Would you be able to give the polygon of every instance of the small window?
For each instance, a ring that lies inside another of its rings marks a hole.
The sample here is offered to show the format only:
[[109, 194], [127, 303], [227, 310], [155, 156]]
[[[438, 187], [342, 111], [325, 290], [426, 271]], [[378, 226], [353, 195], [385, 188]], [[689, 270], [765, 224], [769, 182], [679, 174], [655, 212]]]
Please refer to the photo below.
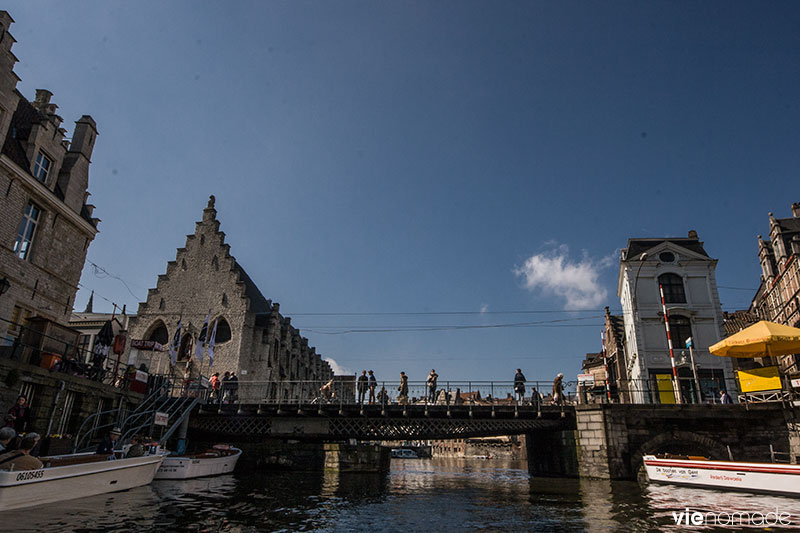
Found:
[[33, 174], [36, 179], [43, 183], [46, 183], [52, 164], [52, 161], [41, 151], [39, 151], [35, 161]]
[[13, 251], [16, 256], [22, 259], [28, 259], [35, 235], [35, 230], [40, 217], [41, 212], [38, 206], [30, 202], [26, 208], [21, 222], [19, 228], [17, 238], [15, 242]]
[[228, 306], [228, 298], [226, 293], [223, 293], [221, 301], [222, 305], [226, 307]]
[[200, 244], [203, 245], [204, 245], [205, 241], [205, 235], [203, 234], [201, 234], [200, 239]]
[[219, 271], [219, 264], [217, 256], [215, 254], [212, 259], [212, 266], [214, 267], [215, 271]]
[[663, 289], [665, 303], [686, 303], [686, 299], [682, 277], [672, 273], [668, 273], [660, 276], [659, 275], [658, 282]]
[[187, 269], [187, 264], [185, 260], [186, 259], [182, 259], [181, 262], [181, 269], [184, 271], [188, 270]]
[[663, 252], [659, 254], [659, 258], [661, 262], [670, 263], [671, 263], [675, 261], [675, 255], [671, 252]]

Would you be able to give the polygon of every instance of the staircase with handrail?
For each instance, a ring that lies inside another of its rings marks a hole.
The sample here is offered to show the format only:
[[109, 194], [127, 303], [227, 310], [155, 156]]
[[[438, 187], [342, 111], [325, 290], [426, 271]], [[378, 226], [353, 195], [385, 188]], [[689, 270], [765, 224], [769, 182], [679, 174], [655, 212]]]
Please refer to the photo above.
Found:
[[[73, 451], [75, 453], [92, 451], [97, 441], [115, 427], [119, 427], [122, 433], [118, 441], [118, 446], [130, 441], [133, 436], [143, 432], [146, 428], [155, 429], [155, 413], [166, 414], [168, 422], [161, 432], [158, 441], [162, 447], [205, 395], [205, 388], [186, 388], [182, 385], [176, 385], [165, 379], [161, 384], [156, 386], [150, 394], [130, 413], [123, 417], [119, 408], [98, 412], [86, 418], [81, 425], [76, 435]], [[100, 424], [105, 418], [111, 418], [112, 422]]]

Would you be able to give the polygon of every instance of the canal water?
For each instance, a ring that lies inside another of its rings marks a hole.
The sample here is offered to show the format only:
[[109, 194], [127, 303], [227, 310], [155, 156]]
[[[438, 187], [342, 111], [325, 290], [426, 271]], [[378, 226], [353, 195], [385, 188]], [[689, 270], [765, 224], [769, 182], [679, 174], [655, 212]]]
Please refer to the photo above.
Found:
[[[322, 473], [267, 473], [245, 472], [225, 476], [182, 481], [155, 481], [152, 485], [114, 494], [81, 499], [0, 514], [0, 531], [213, 531], [355, 531], [430, 532], [447, 530], [470, 531], [645, 531], [685, 529], [686, 525], [676, 527], [674, 514], [686, 510], [716, 513], [739, 511], [764, 514], [777, 511], [790, 514], [796, 530], [800, 530], [800, 500], [663, 486], [642, 486], [633, 482], [532, 478], [523, 464], [499, 460], [441, 459], [412, 460], [393, 460], [391, 472], [382, 475]], [[717, 529], [709, 526], [690, 529]]]

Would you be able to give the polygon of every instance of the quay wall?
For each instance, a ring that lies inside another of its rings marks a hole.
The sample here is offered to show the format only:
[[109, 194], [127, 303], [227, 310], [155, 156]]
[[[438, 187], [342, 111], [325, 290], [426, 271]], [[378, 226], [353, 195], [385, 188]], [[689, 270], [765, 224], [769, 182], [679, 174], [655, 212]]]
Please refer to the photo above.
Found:
[[800, 409], [786, 407], [776, 403], [749, 405], [585, 405], [576, 407], [575, 449], [578, 463], [578, 476], [608, 479], [635, 479], [642, 465], [642, 455], [654, 453], [667, 453], [701, 455], [716, 459], [728, 459], [728, 448], [735, 460], [771, 462], [770, 444], [778, 454], [777, 458], [797, 463], [800, 456], [800, 439], [798, 432]]

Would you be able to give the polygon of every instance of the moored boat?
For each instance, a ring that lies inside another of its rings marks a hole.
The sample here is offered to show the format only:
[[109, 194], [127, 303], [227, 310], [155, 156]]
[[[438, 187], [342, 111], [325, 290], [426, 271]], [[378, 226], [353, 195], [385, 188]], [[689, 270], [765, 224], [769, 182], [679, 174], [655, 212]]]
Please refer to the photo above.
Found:
[[154, 479], [186, 479], [199, 477], [220, 475], [232, 472], [242, 452], [240, 449], [224, 445], [217, 445], [212, 449], [201, 453], [185, 455], [166, 455], [156, 474]]
[[107, 456], [90, 453], [75, 454], [40, 458], [45, 466], [36, 470], [10, 471], [0, 471], [0, 511], [28, 507], [60, 501], [120, 491], [149, 484], [152, 480], [163, 459], [159, 454], [125, 459], [108, 460]]
[[800, 465], [792, 464], [723, 461], [711, 461], [701, 457], [687, 456], [661, 456], [645, 455], [643, 459], [648, 478], [652, 482], [684, 485], [705, 488], [800, 496]]
[[410, 459], [418, 459], [419, 457], [416, 451], [408, 448], [393, 448], [391, 451], [391, 458]]

